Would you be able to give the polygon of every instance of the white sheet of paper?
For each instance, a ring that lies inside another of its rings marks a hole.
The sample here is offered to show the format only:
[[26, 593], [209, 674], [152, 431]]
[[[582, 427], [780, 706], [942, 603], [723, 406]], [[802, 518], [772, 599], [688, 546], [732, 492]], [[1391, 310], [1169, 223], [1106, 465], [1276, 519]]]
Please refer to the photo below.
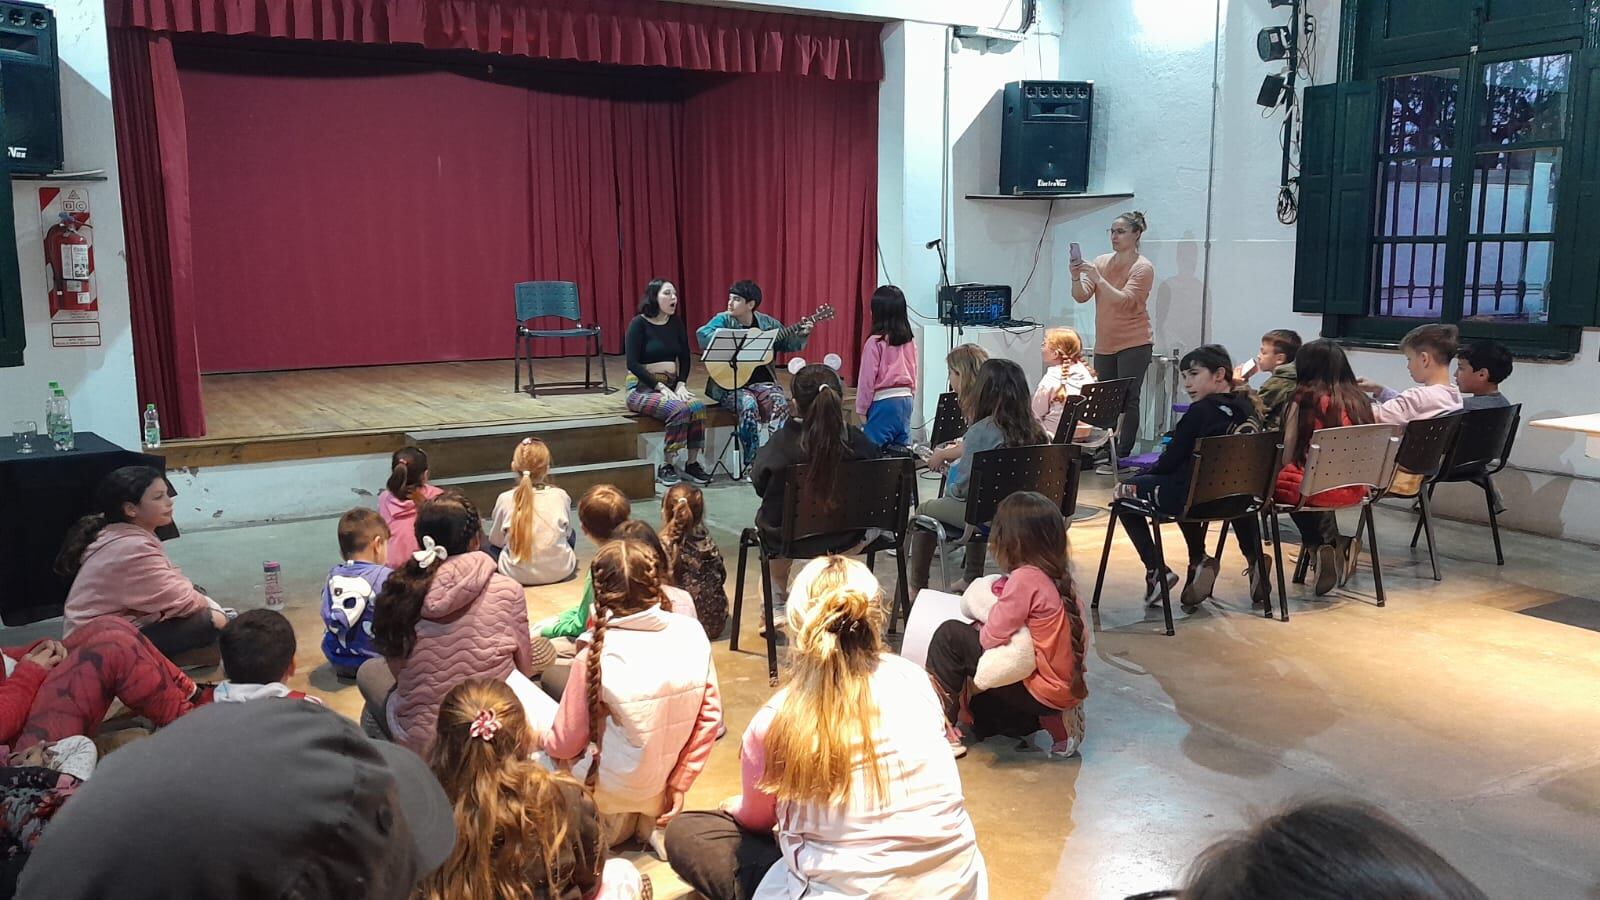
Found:
[[549, 730], [553, 724], [559, 704], [552, 698], [537, 684], [514, 668], [504, 679], [523, 706], [525, 716], [535, 734], [540, 735]]
[[971, 623], [972, 619], [961, 613], [961, 596], [924, 588], [914, 599], [905, 629], [901, 652], [902, 656], [920, 666], [926, 667], [926, 656], [932, 635], [944, 622], [954, 619]]

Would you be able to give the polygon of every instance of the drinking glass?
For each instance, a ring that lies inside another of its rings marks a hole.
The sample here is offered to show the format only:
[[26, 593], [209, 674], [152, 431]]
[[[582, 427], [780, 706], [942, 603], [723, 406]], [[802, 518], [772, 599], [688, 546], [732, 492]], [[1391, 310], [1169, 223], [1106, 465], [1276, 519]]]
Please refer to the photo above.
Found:
[[23, 420], [16, 420], [13, 424], [13, 437], [16, 444], [16, 451], [21, 454], [34, 452], [30, 443], [37, 433], [37, 425], [35, 421]]

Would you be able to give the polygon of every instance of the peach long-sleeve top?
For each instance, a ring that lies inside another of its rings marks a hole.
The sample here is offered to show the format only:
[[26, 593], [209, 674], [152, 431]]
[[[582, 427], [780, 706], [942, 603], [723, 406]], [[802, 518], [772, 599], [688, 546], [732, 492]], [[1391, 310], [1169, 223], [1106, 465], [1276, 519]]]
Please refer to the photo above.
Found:
[[1083, 282], [1075, 286], [1074, 297], [1080, 303], [1096, 299], [1094, 349], [1095, 355], [1107, 355], [1153, 343], [1153, 337], [1147, 304], [1154, 282], [1154, 267], [1142, 254], [1126, 265], [1117, 264], [1114, 254], [1102, 254], [1092, 261], [1103, 281], [1127, 295], [1124, 300], [1114, 301], [1101, 295], [1098, 286]]

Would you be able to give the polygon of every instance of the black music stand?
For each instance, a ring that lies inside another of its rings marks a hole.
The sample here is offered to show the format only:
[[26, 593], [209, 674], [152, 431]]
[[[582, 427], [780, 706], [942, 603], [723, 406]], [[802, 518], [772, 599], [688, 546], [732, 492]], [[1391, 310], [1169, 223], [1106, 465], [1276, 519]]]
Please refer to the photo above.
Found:
[[[746, 367], [753, 370], [766, 363], [768, 354], [774, 352], [778, 332], [773, 330], [718, 328], [702, 351], [702, 361], [708, 363], [714, 362], [728, 364], [732, 370], [732, 382], [739, 386], [733, 389], [735, 420], [733, 431], [709, 473], [714, 476], [719, 468], [737, 481], [745, 476], [741, 441], [739, 435], [738, 413], [743, 386], [739, 378], [740, 369]], [[738, 450], [739, 471], [736, 475], [723, 461], [730, 444]]]

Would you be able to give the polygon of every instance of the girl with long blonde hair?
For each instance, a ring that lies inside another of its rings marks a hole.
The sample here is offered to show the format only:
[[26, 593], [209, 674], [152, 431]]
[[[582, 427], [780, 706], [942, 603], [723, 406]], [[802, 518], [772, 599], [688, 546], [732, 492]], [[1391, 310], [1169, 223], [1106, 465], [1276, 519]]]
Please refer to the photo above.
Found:
[[591, 566], [595, 615], [589, 644], [578, 651], [550, 730], [544, 735], [543, 747], [553, 760], [570, 765], [592, 791], [602, 816], [604, 843], [611, 847], [633, 837], [647, 842], [662, 856], [659, 831], [681, 810], [684, 795], [706, 764], [722, 720], [722, 708], [708, 640], [696, 620], [669, 612], [656, 551], [635, 540], [621, 539], [602, 545]]
[[938, 736], [944, 728], [940, 702], [925, 672], [890, 651], [882, 641], [885, 614], [879, 582], [863, 564], [843, 556], [813, 559], [796, 577], [787, 616], [791, 647], [784, 686], [757, 713], [743, 737], [741, 759], [743, 792], [714, 812], [684, 813], [667, 828], [667, 847], [672, 867], [685, 881], [710, 900], [815, 896], [898, 896], [966, 898], [987, 896], [987, 874], [964, 803], [955, 762]]
[[429, 765], [451, 801], [458, 838], [447, 861], [420, 886], [422, 900], [572, 898], [633, 898], [649, 896], [648, 881], [626, 859], [606, 859], [596, 805], [580, 784], [567, 775], [553, 774], [529, 758], [536, 741], [517, 696], [504, 681], [473, 679], [455, 686], [442, 702]]
[[566, 581], [576, 572], [575, 533], [570, 520], [571, 498], [563, 489], [547, 483], [552, 460], [547, 445], [539, 438], [525, 437], [514, 450], [511, 470], [517, 481], [515, 486], [498, 496], [489, 525], [488, 552], [496, 558], [499, 571], [527, 587]]

